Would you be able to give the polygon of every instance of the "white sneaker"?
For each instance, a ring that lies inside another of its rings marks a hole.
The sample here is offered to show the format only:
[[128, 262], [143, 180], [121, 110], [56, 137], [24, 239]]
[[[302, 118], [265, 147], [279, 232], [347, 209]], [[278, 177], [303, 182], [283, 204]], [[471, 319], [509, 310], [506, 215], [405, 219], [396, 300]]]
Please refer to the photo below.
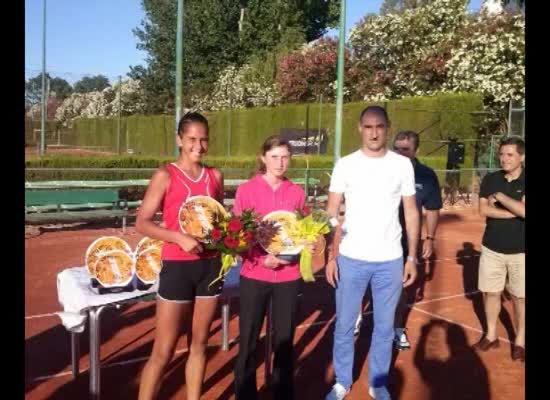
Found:
[[368, 392], [369, 396], [373, 399], [376, 399], [376, 394], [375, 396], [374, 388], [369, 386]]
[[354, 336], [357, 336], [360, 332], [360, 330], [362, 322], [362, 314], [360, 313], [357, 318], [354, 329]]
[[399, 350], [401, 350], [410, 349], [411, 345], [406, 334], [406, 332], [404, 328], [401, 332], [396, 331], [396, 333], [394, 337], [394, 341], [395, 347]]
[[325, 400], [341, 400], [345, 398], [349, 392], [349, 390], [346, 390], [343, 385], [339, 384], [341, 383], [337, 383], [335, 384], [334, 384], [331, 391], [326, 395]]

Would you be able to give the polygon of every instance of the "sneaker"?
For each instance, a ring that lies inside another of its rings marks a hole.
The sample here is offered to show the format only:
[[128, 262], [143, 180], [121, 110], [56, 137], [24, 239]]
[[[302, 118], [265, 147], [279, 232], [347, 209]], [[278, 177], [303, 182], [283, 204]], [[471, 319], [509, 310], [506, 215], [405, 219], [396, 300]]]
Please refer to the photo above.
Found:
[[396, 349], [401, 350], [410, 349], [411, 345], [406, 334], [406, 330], [403, 328], [399, 328], [395, 330], [394, 343]]
[[362, 322], [362, 314], [360, 313], [357, 318], [355, 325], [354, 332], [354, 336], [355, 336], [359, 335]]
[[369, 386], [368, 392], [369, 396], [373, 399], [377, 399], [376, 398], [375, 392], [373, 387]]
[[341, 400], [345, 398], [349, 392], [349, 390], [346, 390], [343, 385], [337, 383], [335, 384], [334, 384], [331, 391], [326, 395], [325, 400]]

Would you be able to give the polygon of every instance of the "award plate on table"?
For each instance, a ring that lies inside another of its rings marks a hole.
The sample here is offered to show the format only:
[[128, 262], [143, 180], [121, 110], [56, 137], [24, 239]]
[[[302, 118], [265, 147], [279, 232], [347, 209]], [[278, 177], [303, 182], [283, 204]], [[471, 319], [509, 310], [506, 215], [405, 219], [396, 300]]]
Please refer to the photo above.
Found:
[[118, 237], [114, 236], [104, 236], [95, 240], [88, 248], [85, 254], [85, 265], [87, 270], [90, 275], [94, 276], [95, 270], [95, 265], [99, 257], [104, 253], [116, 250], [124, 251], [130, 255], [132, 254], [132, 250], [126, 241]]
[[128, 290], [133, 290], [132, 282], [135, 274], [135, 260], [133, 256], [122, 250], [115, 250], [103, 253], [97, 258], [93, 269], [94, 271], [93, 275], [100, 285], [100, 289], [110, 289], [109, 292], [112, 292]]

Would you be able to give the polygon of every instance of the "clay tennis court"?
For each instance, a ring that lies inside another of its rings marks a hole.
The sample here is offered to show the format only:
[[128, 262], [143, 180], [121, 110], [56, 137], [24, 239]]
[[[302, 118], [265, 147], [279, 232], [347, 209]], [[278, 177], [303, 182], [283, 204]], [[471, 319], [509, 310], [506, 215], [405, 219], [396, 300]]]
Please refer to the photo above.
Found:
[[[483, 399], [516, 400], [524, 399], [525, 377], [525, 364], [511, 360], [512, 320], [513, 316], [511, 300], [505, 300], [498, 329], [501, 347], [485, 353], [476, 353], [469, 347], [479, 339], [483, 321], [481, 294], [476, 291], [480, 243], [484, 222], [472, 209], [464, 207], [442, 211], [436, 242], [436, 259], [432, 264], [424, 286], [423, 295], [412, 305], [407, 324], [412, 350], [395, 352], [390, 384], [393, 399], [413, 400], [424, 399]], [[70, 336], [54, 313], [61, 310], [57, 300], [56, 275], [64, 268], [82, 265], [86, 248], [96, 238], [103, 235], [122, 235], [133, 247], [142, 238], [131, 226], [123, 236], [119, 225], [85, 225], [61, 228], [48, 228], [30, 235], [25, 241], [25, 336], [26, 399], [72, 399], [87, 398], [89, 385], [88, 364], [88, 330], [81, 335], [80, 377], [72, 379], [70, 362]], [[136, 399], [141, 370], [151, 351], [154, 334], [154, 302], [148, 302], [124, 307], [119, 310], [107, 309], [102, 316], [101, 351], [101, 394], [103, 399]], [[296, 365], [295, 369], [296, 399], [322, 399], [332, 386], [332, 339], [334, 316], [333, 290], [321, 277], [315, 282], [304, 286], [298, 327], [295, 336]], [[235, 340], [238, 334], [238, 299], [233, 299], [230, 318], [230, 349], [226, 352], [221, 350], [221, 320], [219, 315], [212, 325], [203, 395], [203, 399], [233, 399], [233, 366], [238, 349]], [[366, 320], [356, 343], [354, 384], [349, 399], [367, 399], [367, 354], [372, 323], [366, 308]], [[187, 356], [185, 336], [177, 344], [177, 352], [166, 373], [160, 395], [160, 399], [185, 399], [184, 364]], [[271, 395], [264, 387], [263, 355], [265, 338], [263, 332], [258, 350], [258, 385], [263, 399], [270, 399]]]

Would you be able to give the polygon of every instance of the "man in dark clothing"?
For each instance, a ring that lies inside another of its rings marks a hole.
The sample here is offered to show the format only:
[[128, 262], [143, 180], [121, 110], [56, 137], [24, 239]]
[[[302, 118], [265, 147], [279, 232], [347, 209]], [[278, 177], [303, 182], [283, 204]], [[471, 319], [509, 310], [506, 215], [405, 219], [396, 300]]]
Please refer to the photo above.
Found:
[[479, 199], [479, 213], [486, 218], [486, 226], [482, 241], [478, 285], [479, 290], [483, 292], [484, 308], [487, 320], [487, 331], [480, 341], [473, 346], [477, 350], [484, 351], [499, 347], [499, 341], [496, 330], [497, 319], [501, 309], [501, 294], [505, 287], [512, 296], [517, 331], [512, 354], [514, 360], [524, 361], [525, 353], [525, 189], [525, 171], [523, 165], [525, 154], [525, 143], [521, 138], [510, 137], [501, 142], [499, 152], [501, 170], [486, 175], [481, 183]]
[[[437, 177], [434, 171], [429, 167], [420, 163], [416, 157], [417, 152], [419, 145], [419, 138], [417, 133], [413, 131], [401, 131], [396, 134], [393, 143], [393, 148], [395, 152], [411, 159], [413, 165], [415, 178], [416, 200], [420, 218], [420, 235], [422, 231], [422, 208], [426, 213], [426, 237], [422, 240], [421, 253], [420, 255], [426, 261], [433, 253], [433, 248], [439, 216], [439, 211], [442, 207], [441, 191]], [[402, 350], [410, 348], [410, 343], [407, 337], [405, 327], [405, 323], [407, 311], [407, 301], [408, 297], [407, 290], [403, 290], [396, 311], [394, 326], [395, 331], [394, 344], [397, 349]], [[403, 250], [404, 254], [408, 255], [408, 248], [407, 237], [403, 234], [402, 239]], [[405, 228], [405, 221], [400, 212], [400, 220], [404, 231]]]

